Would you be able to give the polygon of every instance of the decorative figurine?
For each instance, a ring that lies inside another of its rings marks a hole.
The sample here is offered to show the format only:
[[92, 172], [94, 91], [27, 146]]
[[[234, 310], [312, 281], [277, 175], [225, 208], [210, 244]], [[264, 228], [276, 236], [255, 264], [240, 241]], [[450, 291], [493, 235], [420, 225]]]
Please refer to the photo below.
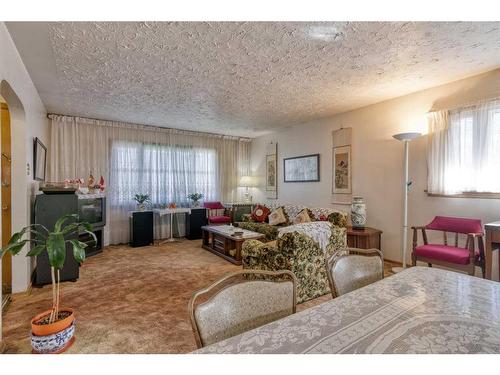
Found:
[[87, 186], [89, 190], [89, 193], [94, 193], [95, 185], [95, 179], [91, 173], [90, 176], [89, 175]]
[[98, 186], [99, 186], [99, 189], [102, 194], [105, 190], [105, 182], [103, 176], [101, 175]]

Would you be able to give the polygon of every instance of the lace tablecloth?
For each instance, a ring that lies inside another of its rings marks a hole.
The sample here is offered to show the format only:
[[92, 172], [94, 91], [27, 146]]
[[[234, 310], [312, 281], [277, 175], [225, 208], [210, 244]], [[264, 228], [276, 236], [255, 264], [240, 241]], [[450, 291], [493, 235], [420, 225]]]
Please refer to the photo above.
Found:
[[400, 273], [317, 306], [197, 351], [197, 353], [428, 353], [500, 353], [500, 283], [440, 269], [423, 267], [412, 267]]

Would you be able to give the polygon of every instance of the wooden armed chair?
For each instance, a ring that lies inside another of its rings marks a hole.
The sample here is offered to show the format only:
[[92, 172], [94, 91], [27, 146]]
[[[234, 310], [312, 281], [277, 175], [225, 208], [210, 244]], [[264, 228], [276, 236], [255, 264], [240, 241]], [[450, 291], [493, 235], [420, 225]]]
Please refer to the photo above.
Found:
[[[426, 262], [430, 268], [434, 264], [466, 272], [470, 275], [474, 275], [475, 271], [475, 265], [481, 267], [484, 279], [485, 273], [483, 231], [481, 220], [476, 219], [436, 216], [431, 223], [424, 226], [418, 226], [412, 227], [413, 231], [413, 240], [412, 263], [415, 267], [417, 261]], [[439, 231], [443, 232], [443, 244], [438, 244], [428, 243], [427, 230]], [[421, 230], [424, 244], [417, 247], [418, 230]], [[466, 235], [465, 247], [461, 247], [459, 244], [459, 234]], [[448, 244], [448, 232], [455, 234], [453, 246]]]

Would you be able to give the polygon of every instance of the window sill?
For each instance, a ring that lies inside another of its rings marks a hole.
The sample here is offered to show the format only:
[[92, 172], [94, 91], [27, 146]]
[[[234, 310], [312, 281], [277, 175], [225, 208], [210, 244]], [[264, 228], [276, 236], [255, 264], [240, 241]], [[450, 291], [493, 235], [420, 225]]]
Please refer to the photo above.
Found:
[[459, 194], [448, 195], [444, 194], [438, 194], [430, 193], [426, 190], [423, 191], [429, 196], [432, 197], [453, 198], [465, 198], [486, 199], [500, 199], [500, 193], [484, 192], [466, 192]]

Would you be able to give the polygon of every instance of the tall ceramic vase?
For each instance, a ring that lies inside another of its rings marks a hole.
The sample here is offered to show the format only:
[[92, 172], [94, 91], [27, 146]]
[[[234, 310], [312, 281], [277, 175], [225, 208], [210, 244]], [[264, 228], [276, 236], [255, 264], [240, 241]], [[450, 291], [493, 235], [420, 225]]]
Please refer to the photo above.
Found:
[[352, 225], [354, 229], [364, 229], [366, 222], [366, 206], [362, 197], [353, 197], [351, 208], [351, 219]]

